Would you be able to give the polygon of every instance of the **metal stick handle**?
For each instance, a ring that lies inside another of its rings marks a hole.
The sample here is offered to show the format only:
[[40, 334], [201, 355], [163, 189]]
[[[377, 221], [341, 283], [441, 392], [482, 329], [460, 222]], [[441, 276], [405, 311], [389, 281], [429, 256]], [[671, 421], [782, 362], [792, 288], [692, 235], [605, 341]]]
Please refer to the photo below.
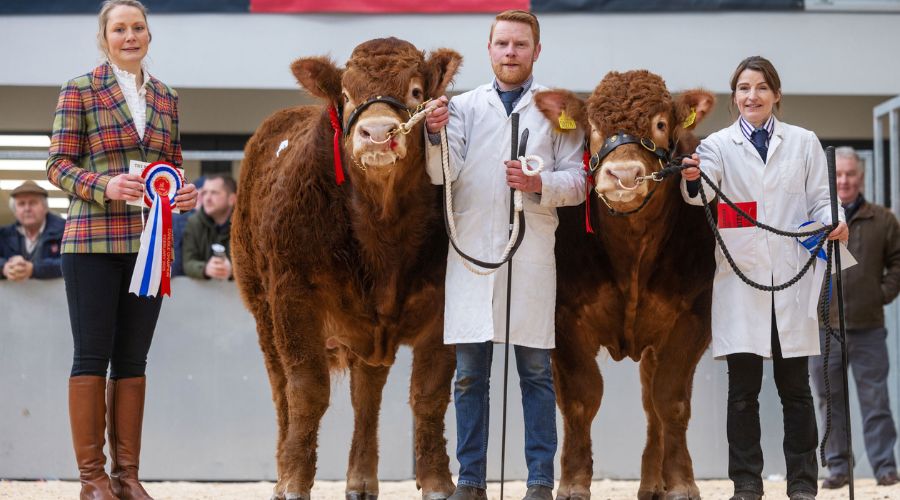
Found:
[[[503, 384], [502, 432], [501, 445], [500, 499], [504, 499], [506, 433], [508, 388], [510, 329], [511, 309], [512, 259], [507, 264], [506, 322], [505, 323], [504, 369]], [[518, 155], [519, 119], [519, 113], [512, 113], [510, 117], [512, 131], [510, 160], [516, 160]], [[509, 222], [511, 236], [514, 213], [514, 190], [510, 187]]]
[[[844, 398], [843, 402], [845, 419], [845, 430], [848, 451], [846, 458], [848, 462], [849, 496], [850, 500], [854, 500], [854, 457], [852, 451], [852, 440], [849, 392], [848, 367], [849, 363], [844, 311], [842, 283], [842, 270], [840, 252], [840, 245], [838, 241], [832, 241], [832, 254], [834, 258], [836, 291], [838, 308], [839, 328], [842, 353], [842, 378]], [[828, 171], [831, 207], [832, 224], [836, 227], [838, 223], [838, 199], [836, 183], [836, 170], [835, 149], [832, 145], [825, 150]]]
[[836, 173], [835, 150], [834, 146], [828, 146], [825, 151], [826, 157], [828, 175], [831, 206], [831, 218], [832, 224], [837, 225], [838, 221], [838, 200], [836, 184]]

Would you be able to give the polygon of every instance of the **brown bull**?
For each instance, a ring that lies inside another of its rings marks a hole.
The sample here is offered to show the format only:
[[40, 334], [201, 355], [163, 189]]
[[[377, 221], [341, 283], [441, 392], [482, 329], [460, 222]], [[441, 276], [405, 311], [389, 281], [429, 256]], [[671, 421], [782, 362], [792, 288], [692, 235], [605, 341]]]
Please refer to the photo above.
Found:
[[707, 92], [696, 90], [673, 99], [661, 78], [646, 71], [608, 74], [584, 103], [567, 91], [550, 91], [538, 96], [539, 107], [555, 123], [563, 109], [589, 132], [591, 154], [595, 156], [605, 143], [623, 142], [627, 134], [644, 142], [621, 145], [604, 157], [594, 173], [595, 191], [590, 198], [590, 216], [595, 234], [585, 234], [585, 206], [560, 209], [556, 248], [558, 269], [557, 344], [553, 359], [558, 402], [564, 419], [565, 438], [561, 457], [562, 475], [557, 498], [589, 499], [592, 468], [590, 429], [603, 397], [603, 382], [595, 358], [602, 347], [617, 361], [627, 357], [640, 362], [643, 404], [648, 423], [638, 498], [699, 499], [686, 441], [693, 373], [711, 338], [710, 313], [714, 266], [713, 241], [701, 208], [688, 206], [680, 195], [678, 174], [660, 183], [636, 179], [662, 169], [662, 159], [650, 151], [654, 146], [675, 150], [673, 154], [691, 153], [698, 143], [689, 132], [712, 107], [714, 97]]
[[[443, 288], [447, 242], [441, 220], [438, 190], [426, 175], [422, 127], [418, 124], [408, 135], [394, 132], [428, 96], [441, 96], [462, 62], [457, 52], [441, 49], [427, 57], [409, 43], [389, 37], [359, 44], [343, 70], [325, 58], [300, 58], [290, 67], [300, 84], [326, 104], [291, 108], [275, 113], [262, 124], [246, 146], [232, 236], [236, 276], [243, 298], [256, 318], [259, 340], [269, 375], [278, 423], [276, 498], [307, 499], [314, 480], [318, 429], [330, 397], [330, 370], [349, 367], [355, 421], [347, 475], [347, 498], [374, 498], [378, 492], [377, 471], [378, 455], [377, 428], [383, 386], [400, 344], [412, 345], [414, 355], [409, 402], [414, 413], [416, 477], [425, 498], [444, 498], [453, 492], [443, 425], [455, 363], [453, 350], [442, 343]], [[349, 129], [334, 146], [334, 126]], [[343, 186], [336, 183], [341, 169], [348, 176]], [[331, 105], [343, 113], [332, 121]], [[335, 147], [341, 155], [335, 166]]]

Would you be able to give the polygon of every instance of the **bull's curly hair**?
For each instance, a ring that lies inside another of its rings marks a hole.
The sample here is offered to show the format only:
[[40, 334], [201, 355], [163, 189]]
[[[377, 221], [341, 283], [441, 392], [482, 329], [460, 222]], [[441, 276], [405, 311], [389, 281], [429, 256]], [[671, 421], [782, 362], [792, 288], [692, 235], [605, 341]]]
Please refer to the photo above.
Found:
[[391, 37], [364, 42], [355, 48], [346, 67], [351, 73], [345, 75], [344, 83], [353, 97], [358, 97], [366, 94], [366, 89], [375, 83], [383, 94], [403, 98], [411, 76], [426, 73], [425, 55], [409, 42]]
[[635, 70], [622, 73], [618, 72], [609, 72], [598, 85], [588, 100], [588, 117], [603, 116], [602, 122], [593, 123], [604, 138], [620, 131], [637, 136], [644, 136], [651, 127], [650, 121], [653, 116], [662, 112], [673, 113], [673, 100], [662, 78], [645, 70]]

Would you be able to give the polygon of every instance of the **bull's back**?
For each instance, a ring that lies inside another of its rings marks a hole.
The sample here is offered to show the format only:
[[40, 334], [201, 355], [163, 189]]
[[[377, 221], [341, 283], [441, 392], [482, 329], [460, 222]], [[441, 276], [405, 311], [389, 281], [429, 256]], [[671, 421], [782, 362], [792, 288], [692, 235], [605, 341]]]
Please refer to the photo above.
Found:
[[246, 145], [239, 180], [239, 194], [232, 223], [232, 251], [235, 263], [235, 275], [246, 298], [252, 297], [265, 284], [259, 282], [267, 275], [271, 265], [280, 261], [300, 262], [305, 254], [294, 248], [302, 242], [309, 242], [308, 234], [297, 234], [317, 231], [308, 224], [323, 224], [322, 207], [334, 203], [327, 200], [333, 193], [326, 185], [324, 170], [328, 161], [325, 148], [330, 149], [331, 143], [320, 138], [328, 131], [321, 130], [322, 107], [316, 106], [300, 106], [275, 112], [262, 123]]

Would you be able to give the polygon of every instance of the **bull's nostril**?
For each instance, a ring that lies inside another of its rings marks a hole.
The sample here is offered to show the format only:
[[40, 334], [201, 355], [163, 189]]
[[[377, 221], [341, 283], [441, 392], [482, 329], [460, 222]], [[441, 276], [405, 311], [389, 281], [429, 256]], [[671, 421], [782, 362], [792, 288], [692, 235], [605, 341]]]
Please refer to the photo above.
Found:
[[365, 129], [361, 129], [360, 131], [360, 135], [364, 138], [366, 138], [366, 139], [370, 137], [370, 133], [366, 130]]

